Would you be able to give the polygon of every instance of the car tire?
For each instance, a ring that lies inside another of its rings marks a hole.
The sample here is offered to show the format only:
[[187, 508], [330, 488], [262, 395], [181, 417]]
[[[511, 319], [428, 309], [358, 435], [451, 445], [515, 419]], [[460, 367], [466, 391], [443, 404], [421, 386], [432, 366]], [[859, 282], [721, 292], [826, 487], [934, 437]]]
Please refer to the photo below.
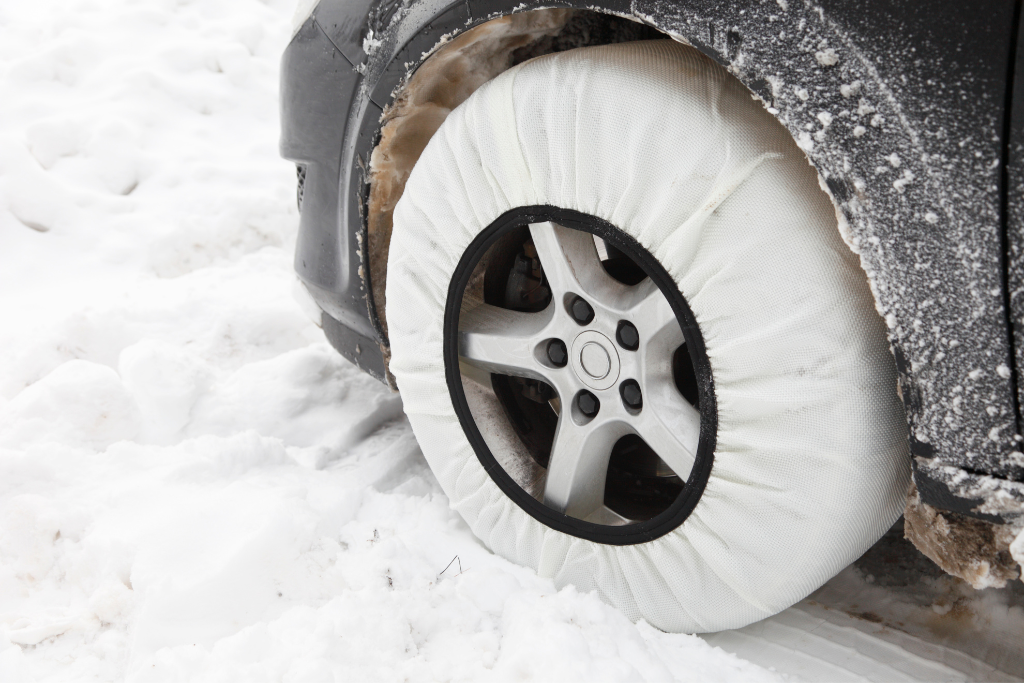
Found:
[[563, 585], [595, 592], [629, 616], [672, 632], [706, 632], [739, 627], [780, 611], [811, 593], [870, 547], [899, 517], [909, 477], [907, 429], [885, 331], [858, 259], [842, 240], [834, 206], [791, 134], [726, 70], [690, 47], [664, 40], [583, 48], [530, 60], [486, 83], [448, 117], [415, 165], [395, 213], [386, 287], [392, 370], [422, 451], [454, 507], [489, 549]]

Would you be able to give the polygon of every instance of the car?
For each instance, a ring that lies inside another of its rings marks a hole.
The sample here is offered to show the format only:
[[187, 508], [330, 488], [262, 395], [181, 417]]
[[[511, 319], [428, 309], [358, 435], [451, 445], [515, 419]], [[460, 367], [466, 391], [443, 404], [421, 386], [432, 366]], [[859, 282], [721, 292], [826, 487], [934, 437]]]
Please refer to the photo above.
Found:
[[400, 393], [414, 433], [451, 504], [492, 551], [564, 584], [594, 591], [628, 615], [668, 631], [703, 632], [743, 626], [799, 601], [864, 552], [903, 515], [908, 539], [946, 571], [982, 588], [1017, 579], [1024, 548], [1013, 544], [1024, 516], [1021, 398], [1024, 334], [1024, 52], [1019, 49], [1020, 4], [985, 0], [968, 11], [953, 3], [652, 0], [542, 3], [516, 0], [315, 0], [300, 7], [281, 74], [281, 154], [297, 166], [300, 219], [294, 267], [334, 349]]

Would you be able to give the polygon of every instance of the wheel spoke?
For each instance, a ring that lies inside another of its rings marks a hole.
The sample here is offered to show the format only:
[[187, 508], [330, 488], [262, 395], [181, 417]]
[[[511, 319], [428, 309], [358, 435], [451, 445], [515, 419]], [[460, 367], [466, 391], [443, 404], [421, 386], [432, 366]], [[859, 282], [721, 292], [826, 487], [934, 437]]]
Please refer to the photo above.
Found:
[[530, 224], [530, 232], [550, 289], [557, 296], [572, 291], [610, 302], [620, 299], [628, 288], [609, 276], [602, 265], [593, 236], [588, 233], [563, 227], [550, 223]]
[[545, 369], [535, 358], [535, 347], [542, 339], [551, 317], [550, 312], [528, 313], [508, 310], [486, 304], [482, 304], [462, 314], [459, 323], [459, 353], [462, 360], [478, 368], [489, 372], [549, 381]]
[[663, 341], [665, 346], [677, 347], [683, 343], [683, 335], [674, 312], [667, 299], [654, 282], [649, 279], [637, 286], [643, 290], [637, 293], [641, 296], [636, 304], [631, 307], [632, 320], [640, 333], [641, 338], [649, 341], [658, 340]]
[[562, 410], [550, 456], [544, 494], [544, 503], [554, 509], [575, 517], [584, 518], [603, 504], [605, 483], [610, 455], [615, 442], [629, 431], [624, 423], [609, 421], [595, 421], [580, 427]]
[[675, 474], [685, 481], [689, 475], [696, 457], [700, 431], [700, 412], [683, 399], [664, 396], [659, 396], [657, 401], [653, 401], [646, 406], [634, 424], [635, 431], [657, 454]]
[[[553, 294], [563, 294], [580, 288], [574, 266], [579, 267], [580, 235], [578, 231], [567, 230], [549, 222], [529, 225], [532, 239], [550, 288]], [[573, 263], [573, 255], [577, 256], [577, 263]]]
[[684, 342], [684, 336], [669, 302], [654, 283], [650, 283], [648, 293], [632, 308], [633, 318], [642, 340], [640, 351], [644, 408], [633, 424], [636, 432], [680, 478], [687, 480], [695, 460], [700, 430], [700, 412], [683, 398], [676, 386], [673, 371], [673, 354]]

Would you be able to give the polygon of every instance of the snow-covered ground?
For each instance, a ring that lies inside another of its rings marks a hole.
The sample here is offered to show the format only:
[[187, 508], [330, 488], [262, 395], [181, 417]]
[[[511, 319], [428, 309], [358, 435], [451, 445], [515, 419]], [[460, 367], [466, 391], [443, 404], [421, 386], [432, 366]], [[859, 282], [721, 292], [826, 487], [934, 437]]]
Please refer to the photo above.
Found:
[[[793, 633], [854, 633], [812, 601], [758, 626], [710, 638], [666, 634], [629, 620], [594, 596], [563, 588], [490, 554], [451, 510], [417, 448], [396, 396], [337, 357], [296, 301], [291, 259], [295, 228], [294, 169], [276, 155], [278, 58], [289, 37], [294, 0], [36, 0], [0, 4], [0, 681], [57, 680], [398, 680], [767, 681], [823, 671], [790, 656], [802, 648], [834, 667], [834, 652], [793, 638]], [[914, 604], [873, 596], [866, 572], [852, 567], [829, 586], [844, 599], [864, 593], [866, 604], [899, 604], [903, 618], [968, 604], [932, 597]], [[903, 657], [906, 643], [884, 651], [890, 669], [953, 679], [965, 668]], [[1011, 634], [1024, 623], [1017, 594], [998, 594], [980, 614]], [[781, 669], [775, 673], [708, 642]]]

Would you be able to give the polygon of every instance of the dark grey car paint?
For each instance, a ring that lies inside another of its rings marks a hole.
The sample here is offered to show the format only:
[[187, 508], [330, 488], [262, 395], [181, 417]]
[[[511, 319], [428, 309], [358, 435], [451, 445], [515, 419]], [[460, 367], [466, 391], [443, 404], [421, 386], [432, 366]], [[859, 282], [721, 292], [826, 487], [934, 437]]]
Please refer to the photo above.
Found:
[[[322, 309], [329, 339], [342, 354], [382, 380], [386, 369], [379, 341], [388, 346], [367, 293], [361, 203], [366, 197], [365, 171], [383, 110], [398, 85], [445, 36], [508, 12], [552, 6], [588, 8], [636, 18], [693, 45], [726, 66], [766, 103], [805, 148], [849, 224], [848, 237], [869, 276], [880, 312], [887, 321], [909, 425], [916, 480], [924, 501], [935, 506], [994, 520], [1019, 516], [1024, 501], [1024, 457], [1019, 454], [1019, 414], [1016, 392], [1024, 359], [1014, 357], [1007, 301], [1017, 322], [1018, 355], [1024, 317], [1024, 200], [1024, 146], [1017, 137], [1004, 174], [1007, 102], [1019, 11], [1016, 3], [991, 0], [971, 3], [876, 0], [812, 4], [793, 0], [746, 0], [730, 3], [696, 0], [577, 3], [419, 0], [404, 7], [394, 1], [322, 0], [285, 53], [282, 77], [282, 155], [306, 166], [306, 181], [295, 268]], [[1014, 132], [1020, 135], [1024, 113], [1015, 106]], [[1007, 239], [1011, 248], [1011, 267], [1005, 265]]]

